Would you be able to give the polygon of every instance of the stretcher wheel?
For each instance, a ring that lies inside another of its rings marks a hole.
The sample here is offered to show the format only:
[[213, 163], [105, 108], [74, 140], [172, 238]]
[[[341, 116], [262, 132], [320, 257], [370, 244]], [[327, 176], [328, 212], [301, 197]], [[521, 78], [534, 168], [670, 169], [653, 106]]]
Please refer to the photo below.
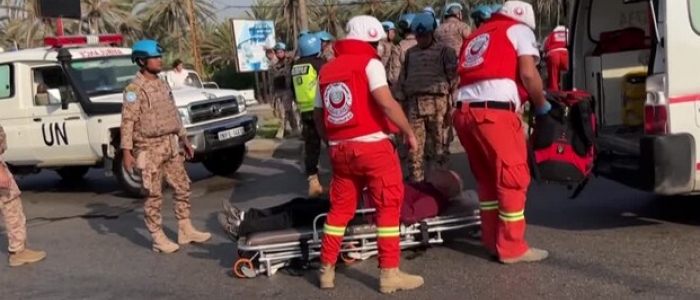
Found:
[[243, 270], [244, 267], [250, 269], [250, 270], [254, 270], [254, 266], [251, 260], [243, 258], [239, 258], [234, 264], [233, 269], [233, 273], [239, 278], [249, 278], [245, 274]]
[[[342, 261], [347, 264], [355, 263], [356, 259], [349, 256], [349, 252], [341, 252], [340, 257], [341, 261]], [[355, 246], [351, 244], [346, 244], [348, 245], [344, 245], [342, 248], [346, 250], [352, 250], [357, 248]]]

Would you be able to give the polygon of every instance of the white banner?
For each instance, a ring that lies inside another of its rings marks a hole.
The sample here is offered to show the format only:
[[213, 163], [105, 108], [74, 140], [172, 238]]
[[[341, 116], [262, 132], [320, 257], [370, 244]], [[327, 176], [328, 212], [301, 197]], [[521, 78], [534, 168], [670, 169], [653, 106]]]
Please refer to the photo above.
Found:
[[232, 20], [233, 36], [236, 45], [237, 63], [237, 68], [238, 72], [255, 72], [268, 70], [269, 62], [265, 54], [265, 48], [272, 48], [276, 42], [274, 22], [265, 20]]

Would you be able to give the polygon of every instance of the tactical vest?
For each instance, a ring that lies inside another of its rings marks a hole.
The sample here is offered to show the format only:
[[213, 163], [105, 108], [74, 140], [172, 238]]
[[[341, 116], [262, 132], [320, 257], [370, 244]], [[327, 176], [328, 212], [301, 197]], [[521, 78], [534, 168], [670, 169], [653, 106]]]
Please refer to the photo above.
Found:
[[318, 74], [313, 65], [307, 63], [303, 64], [299, 64], [292, 67], [291, 73], [295, 95], [300, 111], [303, 112], [313, 111], [315, 98], [318, 86]]
[[406, 77], [403, 83], [403, 88], [406, 96], [418, 93], [435, 94], [447, 95], [450, 87], [444, 68], [444, 52], [448, 46], [435, 42], [429, 48], [423, 49], [416, 47], [409, 49], [406, 53], [406, 59], [404, 63], [406, 72]]
[[275, 64], [271, 66], [271, 73], [273, 80], [273, 91], [284, 91], [290, 89], [290, 86], [288, 80], [290, 60], [286, 58], [281, 60], [280, 60]]
[[136, 81], [132, 81], [132, 85], [136, 86], [146, 98], [137, 100], [142, 101], [140, 117], [134, 129], [141, 133], [144, 137], [151, 138], [164, 136], [170, 134], [175, 134], [179, 132], [182, 125], [179, 113], [176, 106], [172, 93], [168, 85], [161, 80], [158, 84], [144, 85], [140, 82]]

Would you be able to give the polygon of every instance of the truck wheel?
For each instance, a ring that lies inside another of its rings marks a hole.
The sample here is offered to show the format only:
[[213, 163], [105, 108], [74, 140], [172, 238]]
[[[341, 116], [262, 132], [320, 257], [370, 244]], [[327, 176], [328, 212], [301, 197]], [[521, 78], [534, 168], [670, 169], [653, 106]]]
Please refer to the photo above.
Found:
[[83, 178], [89, 170], [89, 166], [73, 166], [69, 167], [63, 167], [55, 171], [63, 180], [68, 181], [77, 181]]
[[246, 153], [245, 145], [241, 145], [229, 150], [225, 150], [210, 156], [202, 162], [205, 168], [210, 172], [218, 176], [229, 176], [235, 173], [241, 166], [245, 157]]
[[145, 196], [145, 192], [142, 188], [141, 178], [134, 175], [124, 169], [123, 164], [123, 155], [121, 151], [118, 151], [113, 162], [113, 173], [128, 196], [135, 198], [142, 198]]

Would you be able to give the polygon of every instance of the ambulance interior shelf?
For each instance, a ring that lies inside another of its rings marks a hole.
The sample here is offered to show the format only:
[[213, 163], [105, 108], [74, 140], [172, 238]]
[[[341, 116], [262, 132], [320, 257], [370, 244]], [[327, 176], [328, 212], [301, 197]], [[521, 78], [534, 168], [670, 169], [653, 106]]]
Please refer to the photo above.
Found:
[[596, 48], [591, 55], [585, 58], [586, 89], [594, 95], [598, 103], [598, 117], [601, 134], [612, 134], [638, 136], [643, 133], [642, 123], [645, 94], [644, 80], [640, 80], [640, 76], [645, 79], [650, 52], [650, 40], [642, 28], [629, 27], [623, 29], [605, 32], [601, 32]]

